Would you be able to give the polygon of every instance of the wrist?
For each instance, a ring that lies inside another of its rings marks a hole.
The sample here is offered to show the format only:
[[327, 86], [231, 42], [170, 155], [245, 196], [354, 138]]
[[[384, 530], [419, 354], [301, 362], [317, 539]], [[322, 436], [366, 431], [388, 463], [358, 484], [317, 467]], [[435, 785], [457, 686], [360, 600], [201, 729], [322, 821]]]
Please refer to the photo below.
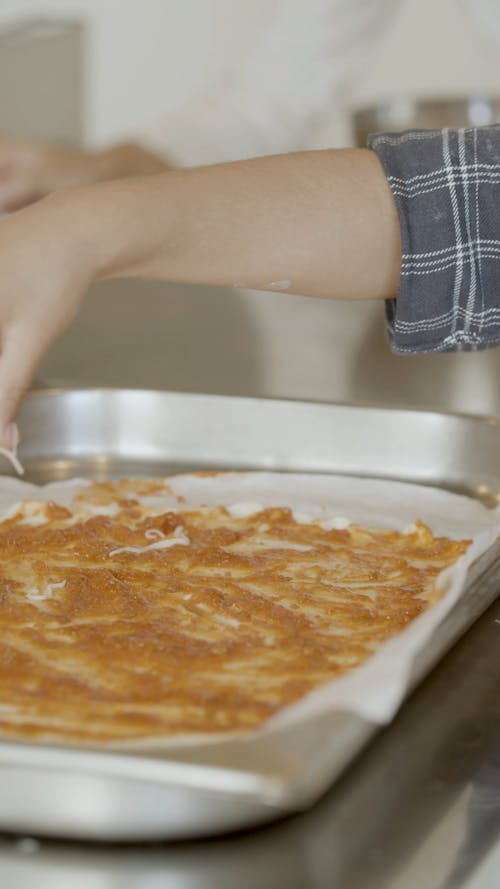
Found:
[[169, 176], [151, 176], [109, 181], [67, 190], [48, 197], [43, 202], [52, 202], [52, 217], [58, 230], [65, 233], [65, 249], [75, 260], [89, 280], [98, 280], [139, 275], [148, 276], [149, 261], [159, 251], [165, 252], [165, 243], [169, 241], [173, 225], [174, 212]]
[[105, 238], [105, 227], [104, 222], [95, 203], [94, 191], [97, 186], [79, 186], [51, 193], [40, 200], [32, 209], [40, 215], [39, 225], [52, 233], [51, 239], [60, 251], [61, 263], [66, 269], [69, 278], [79, 282], [85, 287], [98, 278], [106, 262], [105, 250], [108, 242]]

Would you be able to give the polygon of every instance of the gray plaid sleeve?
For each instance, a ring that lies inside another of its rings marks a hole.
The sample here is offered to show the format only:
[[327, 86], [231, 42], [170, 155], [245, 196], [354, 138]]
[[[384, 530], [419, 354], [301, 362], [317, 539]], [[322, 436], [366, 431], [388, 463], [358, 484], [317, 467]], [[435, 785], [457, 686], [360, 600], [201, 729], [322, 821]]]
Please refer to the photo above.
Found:
[[389, 340], [394, 351], [399, 353], [436, 352], [483, 349], [500, 343], [500, 125], [477, 128], [410, 131], [396, 134], [381, 134], [369, 137], [369, 147], [376, 151], [382, 163], [397, 206], [401, 231], [403, 254], [398, 299], [385, 301]]

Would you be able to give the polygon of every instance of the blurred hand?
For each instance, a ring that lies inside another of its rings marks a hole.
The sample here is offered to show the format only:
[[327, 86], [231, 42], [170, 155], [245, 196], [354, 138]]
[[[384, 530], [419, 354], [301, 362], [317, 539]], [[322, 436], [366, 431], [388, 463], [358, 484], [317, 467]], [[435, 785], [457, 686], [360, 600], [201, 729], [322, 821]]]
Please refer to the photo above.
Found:
[[64, 188], [118, 178], [123, 178], [161, 172], [169, 168], [165, 161], [134, 144], [123, 144], [104, 151], [93, 152], [77, 149], [61, 147], [4, 135], [0, 135], [0, 212], [10, 212], [23, 207], [50, 193]]

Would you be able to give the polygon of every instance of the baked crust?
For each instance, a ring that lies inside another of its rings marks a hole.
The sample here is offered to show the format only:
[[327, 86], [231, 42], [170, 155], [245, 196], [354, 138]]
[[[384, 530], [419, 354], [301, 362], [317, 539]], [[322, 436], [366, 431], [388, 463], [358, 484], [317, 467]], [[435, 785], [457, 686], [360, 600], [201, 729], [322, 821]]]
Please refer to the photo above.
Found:
[[314, 688], [360, 665], [386, 640], [401, 631], [441, 595], [436, 576], [464, 553], [470, 542], [437, 538], [419, 520], [404, 533], [319, 520], [305, 520], [285, 507], [264, 508], [246, 515], [220, 507], [190, 509], [179, 502], [177, 510], [147, 506], [140, 498], [157, 496], [166, 490], [162, 481], [97, 483], [82, 489], [69, 509], [53, 503], [26, 502], [0, 524], [0, 736], [88, 744], [138, 739], [253, 731], [275, 713]]

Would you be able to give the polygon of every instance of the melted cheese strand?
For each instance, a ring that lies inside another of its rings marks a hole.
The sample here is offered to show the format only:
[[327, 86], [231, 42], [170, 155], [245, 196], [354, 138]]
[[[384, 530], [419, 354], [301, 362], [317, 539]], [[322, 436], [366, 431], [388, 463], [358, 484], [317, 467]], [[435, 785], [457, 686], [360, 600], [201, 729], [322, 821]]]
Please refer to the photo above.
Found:
[[54, 590], [63, 588], [66, 584], [66, 580], [59, 582], [52, 582], [54, 583], [46, 582], [44, 591], [40, 591], [37, 587], [30, 587], [26, 594], [26, 598], [31, 602], [42, 601], [51, 597]]
[[14, 441], [12, 449], [8, 449], [0, 447], [0, 455], [6, 458], [10, 463], [18, 475], [24, 475], [25, 470], [17, 456], [17, 450], [20, 438], [17, 425], [14, 425]]
[[177, 545], [189, 545], [191, 540], [183, 534], [183, 529], [177, 526], [172, 537], [163, 539], [143, 547], [128, 546], [112, 550], [109, 554], [110, 557], [124, 552], [139, 553], [147, 552], [153, 550], [165, 549]]
[[165, 534], [159, 529], [151, 528], [153, 529], [148, 529], [145, 533], [145, 538], [152, 540], [160, 540], [165, 539]]

